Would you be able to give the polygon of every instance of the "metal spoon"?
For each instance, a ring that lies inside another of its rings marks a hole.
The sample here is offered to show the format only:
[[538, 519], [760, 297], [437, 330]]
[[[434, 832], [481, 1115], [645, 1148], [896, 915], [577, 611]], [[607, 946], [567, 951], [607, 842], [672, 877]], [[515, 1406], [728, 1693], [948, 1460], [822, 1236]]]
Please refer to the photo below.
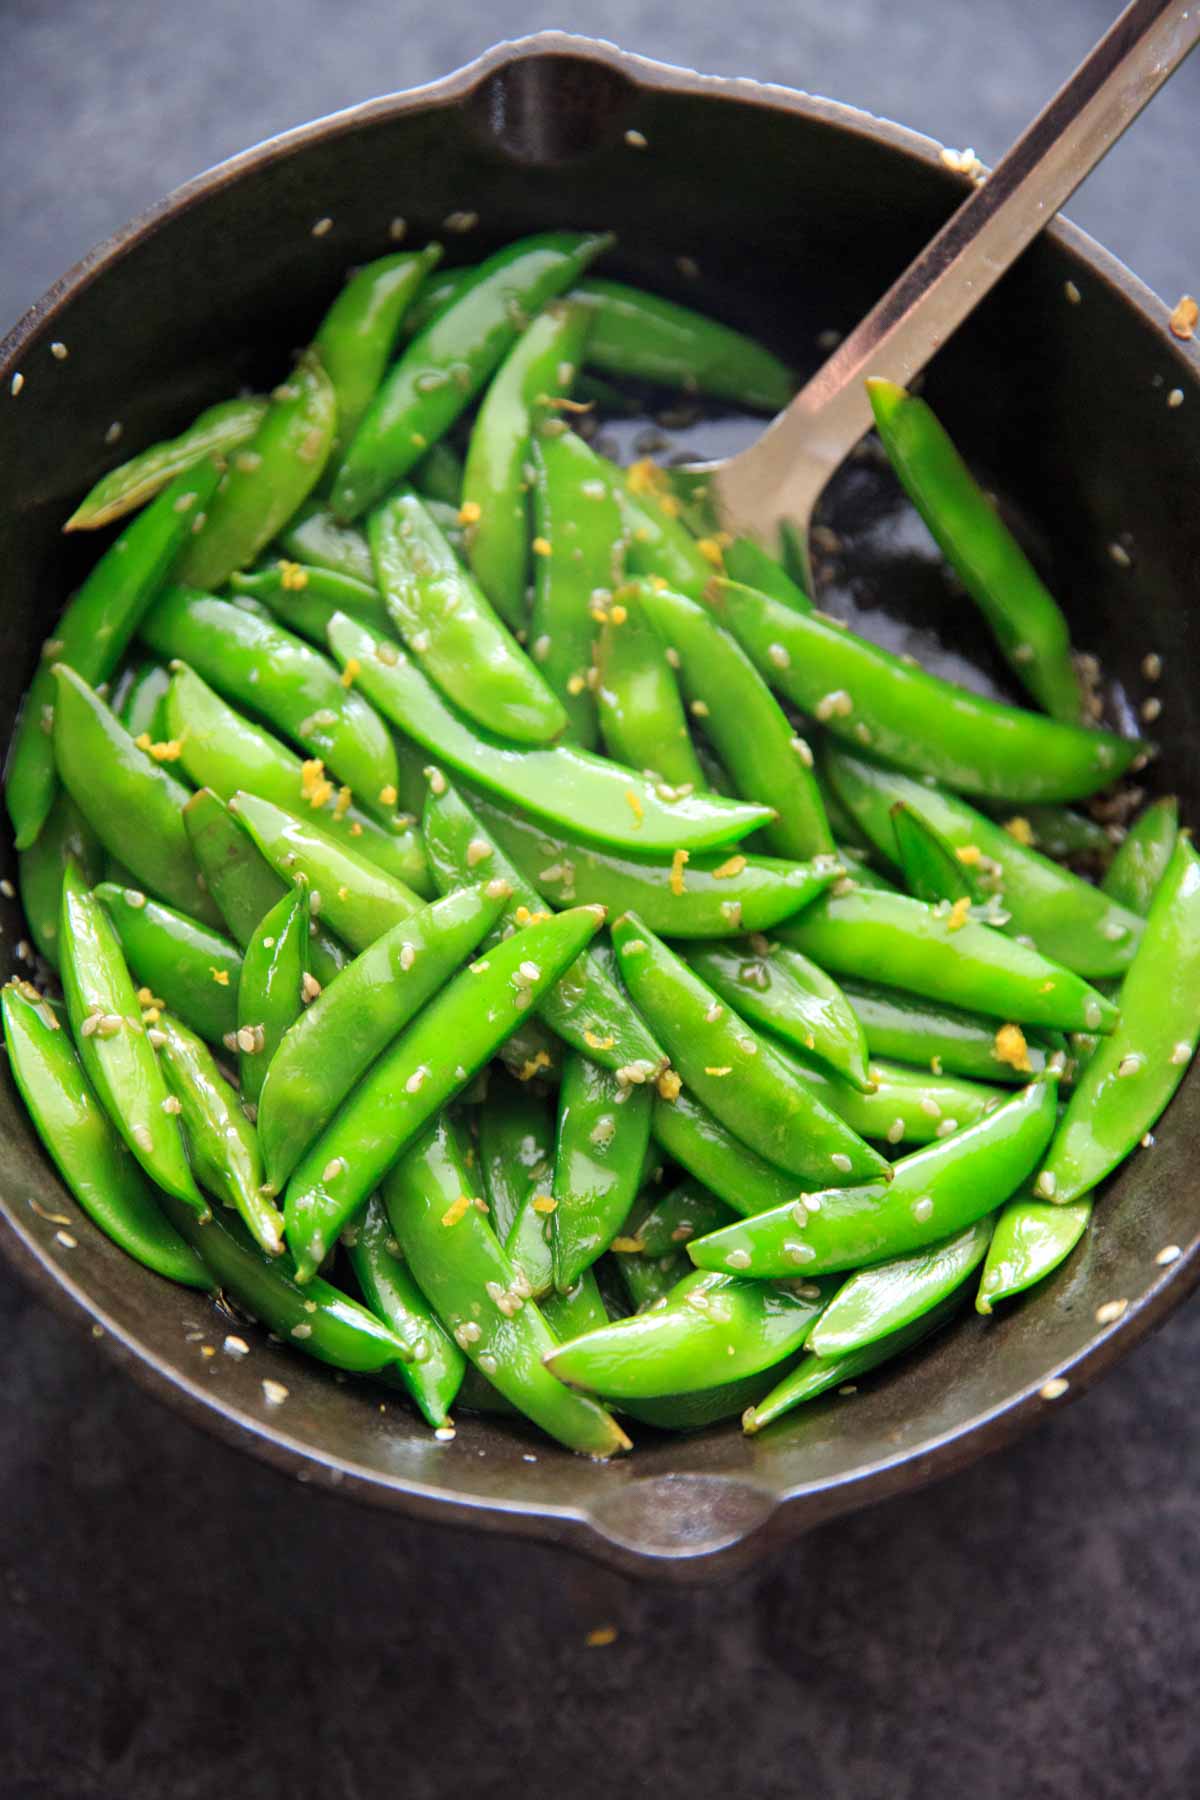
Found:
[[702, 466], [719, 521], [731, 533], [749, 535], [773, 551], [786, 524], [807, 557], [808, 534], [819, 500], [830, 478], [873, 423], [864, 379], [875, 374], [906, 385], [918, 374], [1128, 127], [1200, 39], [1200, 0], [1133, 0], [1098, 44], [1005, 156], [757, 441], [731, 458]]

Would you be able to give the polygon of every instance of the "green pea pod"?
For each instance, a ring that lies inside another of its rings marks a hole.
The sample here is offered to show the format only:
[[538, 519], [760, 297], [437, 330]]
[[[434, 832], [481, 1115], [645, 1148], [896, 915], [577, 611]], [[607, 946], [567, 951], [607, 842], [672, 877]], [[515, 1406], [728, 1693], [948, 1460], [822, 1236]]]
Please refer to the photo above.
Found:
[[900, 482], [985, 619], [1005, 657], [1022, 684], [1044, 710], [1056, 719], [1077, 723], [1081, 713], [1081, 689], [1072, 658], [1067, 621], [992, 502], [976, 482], [950, 438], [927, 403], [889, 380], [872, 376], [866, 383], [878, 432]]
[[607, 1324], [609, 1315], [593, 1268], [589, 1267], [566, 1293], [550, 1292], [542, 1303], [541, 1310], [548, 1326], [558, 1340], [566, 1341]]
[[792, 1204], [741, 1221], [687, 1247], [697, 1267], [767, 1277], [850, 1269], [922, 1250], [964, 1229], [1006, 1200], [1031, 1173], [1050, 1138], [1056, 1117], [1056, 1084], [1049, 1081], [1034, 1083], [977, 1122], [949, 1138], [921, 1148], [893, 1164], [891, 1185], [880, 1182], [807, 1194]]
[[[565, 1041], [606, 1068], [653, 1075], [665, 1064], [665, 1055], [615, 979], [606, 970], [593, 946], [543, 1000], [539, 1009], [540, 1019]], [[423, 819], [423, 833], [435, 879], [444, 893], [484, 875], [511, 892], [502, 919], [502, 929], [517, 926], [543, 910], [537, 894], [499, 850], [493, 836], [450, 784], [440, 777], [430, 783]], [[537, 1062], [549, 1054], [547, 1046], [535, 1045], [532, 1055]]]
[[185, 662], [230, 702], [246, 707], [302, 747], [309, 756], [321, 757], [338, 778], [354, 789], [366, 810], [387, 812], [388, 803], [379, 799], [381, 792], [396, 785], [397, 771], [395, 749], [381, 720], [353, 686], [347, 687], [330, 663], [300, 639], [232, 603], [177, 585], [165, 593], [142, 622], [142, 637], [164, 658]]
[[531, 1189], [550, 1194], [553, 1176], [554, 1122], [543, 1093], [500, 1072], [493, 1075], [480, 1119], [479, 1154], [481, 1172], [493, 1227], [502, 1243], [508, 1238], [517, 1216]]
[[528, 1287], [531, 1297], [540, 1300], [553, 1291], [553, 1258], [550, 1239], [550, 1219], [545, 1208], [552, 1198], [548, 1188], [544, 1190], [531, 1185], [522, 1199], [507, 1237], [503, 1240], [506, 1253]]
[[688, 1241], [721, 1228], [732, 1221], [732, 1213], [715, 1195], [693, 1179], [687, 1178], [659, 1200], [651, 1189], [645, 1189], [627, 1222], [624, 1234], [640, 1250], [627, 1252], [653, 1259], [681, 1252]]
[[810, 1334], [805, 1347], [819, 1356], [833, 1357], [859, 1349], [904, 1328], [957, 1291], [984, 1259], [992, 1234], [994, 1218], [985, 1216], [947, 1240], [919, 1252], [858, 1271], [844, 1283]]
[[[183, 808], [184, 823], [193, 852], [203, 872], [206, 885], [229, 932], [244, 951], [261, 919], [285, 894], [288, 886], [273, 870], [242, 825], [212, 790], [200, 789]], [[310, 968], [321, 983], [332, 980], [348, 959], [344, 948], [328, 933], [318, 928], [310, 943]]]
[[135, 880], [170, 904], [208, 924], [220, 925], [220, 917], [205, 889], [180, 815], [189, 793], [169, 772], [141, 751], [91, 688], [69, 667], [57, 665], [58, 697], [55, 709], [54, 750], [62, 782], [104, 848], [128, 868]]
[[696, 540], [679, 519], [680, 503], [672, 492], [667, 472], [645, 458], [624, 472], [596, 456], [597, 479], [605, 479], [621, 510], [627, 534], [627, 565], [631, 575], [662, 578], [672, 589], [694, 600], [700, 601], [713, 577], [723, 567], [721, 551], [715, 540]]
[[1041, 1045], [1029, 1040], [1005, 1061], [998, 1053], [996, 1020], [863, 981], [845, 980], [841, 986], [863, 1029], [871, 1058], [882, 1058], [994, 1083], [1018, 1084], [1045, 1073], [1049, 1055]]
[[266, 412], [268, 403], [259, 396], [245, 396], [221, 402], [203, 411], [181, 436], [155, 444], [110, 471], [96, 482], [63, 527], [64, 532], [96, 529], [128, 514], [155, 497], [169, 482], [186, 475], [208, 457], [221, 457], [253, 437]]
[[615, 1399], [640, 1399], [710, 1388], [720, 1381], [754, 1375], [790, 1356], [804, 1344], [834, 1284], [760, 1283], [695, 1271], [677, 1284], [662, 1304], [649, 1311], [606, 1326], [557, 1348], [545, 1358], [547, 1367], [565, 1381]]
[[[1033, 846], [1049, 856], [1062, 861], [1080, 857], [1110, 859], [1112, 844], [1106, 828], [1086, 815], [1065, 807], [1031, 805], [1023, 808], [1023, 815], [1031, 830]], [[1005, 809], [997, 809], [997, 815], [1003, 819], [1006, 815]]]
[[473, 1363], [507, 1400], [567, 1447], [601, 1458], [630, 1447], [623, 1431], [600, 1406], [560, 1384], [542, 1365], [556, 1341], [535, 1304], [524, 1294], [524, 1282], [483, 1214], [471, 1201], [474, 1183], [452, 1128], [443, 1117], [413, 1145], [387, 1177], [383, 1191], [389, 1217], [409, 1268], [442, 1322]]
[[929, 1311], [895, 1332], [852, 1351], [829, 1357], [808, 1354], [761, 1400], [748, 1409], [743, 1416], [743, 1429], [749, 1436], [760, 1431], [800, 1405], [833, 1388], [839, 1388], [902, 1353], [935, 1332], [952, 1317], [962, 1304], [964, 1285]]
[[49, 1003], [29, 983], [7, 984], [0, 994], [5, 1039], [13, 1077], [39, 1136], [68, 1188], [94, 1223], [126, 1253], [168, 1279], [190, 1286], [207, 1286], [206, 1274], [185, 1242], [163, 1216], [150, 1186], [96, 1097], [69, 1037]]
[[829, 858], [799, 864], [735, 853], [691, 853], [653, 860], [604, 850], [478, 796], [472, 796], [481, 821], [528, 882], [551, 904], [601, 903], [614, 914], [635, 909], [660, 934], [673, 938], [736, 936], [744, 931], [766, 931], [811, 904], [842, 875], [841, 866]]
[[470, 519], [466, 538], [471, 569], [490, 602], [515, 631], [526, 622], [526, 591], [529, 579], [529, 508], [527, 496], [534, 418], [540, 407], [572, 390], [590, 320], [584, 308], [556, 302], [544, 309], [512, 347], [486, 391], [472, 428], [461, 492]]
[[337, 456], [348, 445], [380, 384], [405, 315], [443, 253], [440, 244], [431, 243], [418, 253], [402, 252], [379, 258], [354, 271], [323, 318], [312, 344], [332, 387], [336, 411], [336, 433], [330, 453]]
[[258, 1100], [257, 1124], [269, 1183], [275, 1192], [282, 1187], [303, 1153], [363, 1075], [414, 1015], [456, 972], [494, 922], [501, 904], [478, 888], [458, 890], [394, 924], [349, 965], [292, 1022], [266, 1064]]
[[1082, 798], [1122, 776], [1141, 748], [1139, 741], [1060, 722], [977, 695], [922, 670], [815, 613], [809, 615], [724, 579], [710, 589], [715, 617], [737, 637], [768, 681], [794, 705], [822, 721], [832, 735], [871, 749], [881, 758], [917, 775], [929, 775], [965, 793], [1014, 801], [1058, 801]]
[[314, 916], [319, 912], [335, 933], [354, 951], [363, 951], [392, 925], [420, 909], [420, 896], [311, 820], [305, 819], [240, 790], [229, 804], [271, 866], [284, 880], [305, 885]]
[[595, 630], [592, 610], [606, 601], [622, 578], [624, 542], [621, 513], [608, 487], [594, 477], [592, 452], [570, 431], [548, 436], [536, 432], [532, 440], [533, 520], [539, 552], [534, 558], [534, 594], [528, 634], [534, 658], [568, 713], [568, 738], [586, 749], [594, 748], [598, 733], [596, 701], [589, 683]]
[[356, 662], [355, 683], [389, 720], [449, 767], [504, 799], [560, 824], [583, 826], [589, 838], [648, 853], [709, 848], [736, 839], [770, 818], [768, 809], [700, 793], [663, 798], [655, 782], [569, 745], [535, 749], [515, 747], [471, 727], [448, 707], [400, 648], [373, 636], [346, 616], [337, 616], [329, 627], [330, 645], [345, 667]]
[[461, 1091], [548, 988], [570, 966], [603, 921], [598, 909], [580, 908], [515, 933], [448, 983], [377, 1061], [303, 1157], [289, 1181], [285, 1207], [286, 1229], [300, 1278], [305, 1280], [321, 1263], [342, 1224], [356, 1212], [379, 1179], [435, 1113]]
[[553, 1179], [554, 1210], [549, 1217], [555, 1286], [560, 1294], [567, 1292], [608, 1246], [624, 1221], [637, 1192], [649, 1142], [653, 1095], [646, 1087], [631, 1087], [576, 1053], [567, 1057], [560, 1091]]
[[330, 454], [337, 418], [335, 393], [318, 357], [309, 350], [301, 359], [289, 379], [273, 392], [271, 404], [251, 440], [234, 455], [226, 477], [208, 509], [205, 522], [179, 560], [177, 579], [197, 589], [216, 589], [225, 583], [234, 570], [247, 566], [285, 524], [317, 484]]
[[369, 547], [363, 530], [337, 519], [320, 501], [308, 501], [296, 511], [279, 532], [277, 542], [289, 557], [302, 564], [311, 564], [372, 587], [374, 583], [374, 569]]
[[567, 717], [560, 703], [490, 605], [476, 581], [463, 568], [416, 493], [404, 487], [387, 498], [368, 518], [367, 528], [379, 586], [392, 624], [425, 674], [465, 716], [515, 743], [542, 744], [563, 730]]
[[1129, 828], [1101, 884], [1102, 891], [1114, 902], [1143, 918], [1149, 913], [1153, 898], [1170, 862], [1178, 832], [1178, 801], [1168, 796], [1149, 805]]
[[449, 1424], [449, 1411], [461, 1387], [467, 1360], [434, 1313], [403, 1260], [383, 1201], [377, 1194], [370, 1199], [360, 1221], [346, 1235], [346, 1250], [367, 1304], [409, 1350], [409, 1360], [399, 1363], [398, 1375], [426, 1421], [435, 1429]]
[[704, 940], [687, 946], [684, 953], [689, 965], [719, 996], [750, 1022], [790, 1042], [860, 1090], [868, 1092], [871, 1083], [867, 1068], [867, 1042], [859, 1019], [837, 984], [800, 952], [782, 945]]
[[730, 1418], [741, 1416], [766, 1396], [779, 1381], [781, 1369], [787, 1370], [796, 1362], [794, 1358], [762, 1372], [693, 1393], [622, 1402], [620, 1408], [623, 1415], [661, 1430], [688, 1433], [699, 1431]]
[[829, 894], [775, 929], [780, 937], [836, 976], [866, 977], [940, 1001], [1026, 1024], [1067, 1030], [1111, 1031], [1117, 1018], [1114, 1005], [1078, 976], [1018, 941], [969, 919], [958, 921], [952, 909], [934, 909], [905, 896], [857, 888], [849, 893]]
[[1131, 961], [1142, 931], [1137, 916], [1107, 894], [1017, 841], [1012, 835], [953, 794], [877, 766], [847, 752], [830, 749], [821, 760], [828, 779], [879, 853], [893, 865], [898, 859], [894, 806], [902, 803], [919, 824], [939, 837], [966, 880], [962, 891], [972, 897], [993, 896], [1007, 916], [1008, 931], [1031, 938], [1042, 954], [1085, 976], [1101, 977], [1120, 973]]
[[1090, 1195], [1063, 1205], [1038, 1201], [1025, 1194], [1010, 1202], [998, 1217], [975, 1302], [977, 1312], [990, 1315], [996, 1302], [1015, 1296], [1046, 1277], [1062, 1264], [1085, 1233], [1091, 1220], [1093, 1203]]
[[545, 233], [512, 243], [482, 263], [452, 302], [414, 337], [382, 383], [338, 469], [333, 488], [333, 509], [342, 518], [353, 518], [371, 506], [415, 464], [430, 444], [441, 438], [496, 369], [530, 316], [567, 289], [612, 240], [609, 234]]
[[330, 1282], [316, 1277], [302, 1286], [287, 1269], [285, 1260], [259, 1249], [236, 1217], [214, 1212], [204, 1222], [168, 1196], [163, 1207], [210, 1271], [212, 1285], [288, 1344], [319, 1361], [351, 1373], [369, 1375], [408, 1361], [409, 1348], [391, 1328]]
[[1124, 1159], [1167, 1106], [1193, 1057], [1200, 1028], [1200, 858], [1186, 837], [1179, 837], [1151, 907], [1142, 942], [1120, 990], [1120, 1021], [1111, 1036], [1100, 1043], [1081, 1073], [1035, 1185], [1039, 1196], [1065, 1204], [1089, 1191]]
[[262, 1189], [263, 1175], [256, 1134], [234, 1091], [202, 1041], [166, 1013], [153, 1029], [165, 1079], [171, 1090], [193, 1166], [202, 1185], [226, 1205], [236, 1209], [259, 1247], [274, 1257], [283, 1253], [282, 1217]]
[[625, 284], [591, 277], [579, 284], [573, 294], [592, 311], [593, 321], [586, 352], [588, 364], [614, 374], [710, 395], [756, 410], [776, 413], [787, 406], [796, 386], [790, 370], [777, 358], [748, 336], [692, 309]]
[[1002, 1089], [953, 1076], [938, 1075], [876, 1060], [870, 1064], [871, 1086], [866, 1093], [828, 1072], [813, 1067], [781, 1045], [776, 1052], [795, 1078], [809, 1086], [821, 1103], [864, 1137], [876, 1142], [925, 1144], [950, 1135], [976, 1122], [1008, 1098]]
[[[694, 1271], [683, 1249], [674, 1249], [652, 1258], [640, 1254], [622, 1253], [615, 1255], [620, 1275], [634, 1314], [643, 1314], [663, 1303], [679, 1282]], [[624, 1316], [631, 1316], [627, 1308]]]
[[896, 854], [909, 894], [927, 904], [952, 903], [965, 899], [969, 905], [983, 905], [979, 883], [958, 858], [948, 841], [904, 801], [898, 801], [889, 809]]
[[406, 338], [412, 338], [418, 334], [474, 281], [477, 271], [476, 266], [467, 265], [450, 268], [441, 267], [429, 277], [415, 303], [403, 322], [402, 335]]
[[640, 605], [637, 590], [622, 590], [610, 609], [600, 609], [603, 619], [595, 646], [596, 685], [595, 693], [602, 739], [609, 757], [628, 766], [653, 772], [658, 779], [672, 786], [704, 787], [704, 777], [691, 741], [678, 685], [664, 644]]
[[230, 585], [236, 595], [262, 602], [285, 628], [324, 650], [328, 622], [339, 610], [359, 619], [370, 628], [385, 631], [388, 627], [382, 596], [374, 585], [314, 564], [308, 565], [278, 559], [273, 563], [233, 575]]
[[[427, 504], [448, 509], [457, 524], [463, 489], [464, 463], [457, 451], [444, 439], [434, 443], [411, 471], [412, 483]], [[460, 538], [453, 542], [457, 554], [466, 548]], [[433, 516], [441, 520], [439, 514], [434, 512]]]
[[106, 881], [95, 888], [95, 894], [105, 907], [133, 977], [191, 1029], [212, 1044], [218, 1044], [237, 1027], [237, 995], [243, 960], [234, 942], [204, 924], [154, 900], [139, 891]]
[[659, 1036], [685, 1084], [715, 1116], [746, 1143], [797, 1177], [815, 1179], [840, 1175], [847, 1180], [888, 1172], [888, 1163], [816, 1099], [806, 1084], [796, 1079], [769, 1044], [743, 1022], [732, 1017], [713, 992], [632, 913], [615, 922], [611, 931], [622, 978], [634, 1001]]
[[135, 742], [144, 732], [155, 742], [165, 741], [169, 735], [166, 725], [164, 699], [171, 678], [168, 671], [157, 661], [144, 660], [128, 671], [128, 680], [122, 682], [121, 688], [113, 698], [112, 709]]
[[692, 1095], [684, 1089], [672, 1101], [656, 1100], [652, 1117], [652, 1135], [663, 1151], [740, 1214], [753, 1214], [781, 1206], [796, 1197], [799, 1183], [742, 1143]]
[[59, 791], [43, 826], [32, 846], [18, 855], [18, 875], [21, 903], [27, 925], [39, 953], [57, 970], [59, 959], [58, 939], [63, 873], [68, 861], [74, 859], [89, 886], [99, 879], [103, 860], [100, 843], [68, 793]]
[[239, 1082], [243, 1104], [257, 1108], [266, 1074], [289, 1028], [295, 1024], [307, 1000], [305, 979], [309, 971], [309, 909], [305, 892], [296, 888], [284, 896], [261, 920], [248, 944], [238, 990], [236, 1043], [239, 1059]]
[[108, 1116], [138, 1161], [157, 1184], [203, 1213], [207, 1207], [192, 1178], [163, 1077], [145, 1031], [134, 987], [109, 918], [100, 901], [87, 889], [77, 869], [70, 863], [64, 873], [60, 934], [62, 979], [71, 1028], [86, 1074]]
[[317, 818], [323, 831], [391, 876], [426, 893], [430, 878], [419, 836], [409, 825], [399, 825], [393, 813], [390, 825], [383, 825], [339, 794], [319, 761], [304, 762], [270, 733], [229, 706], [191, 669], [180, 663], [173, 674], [165, 708], [171, 737], [180, 747], [179, 764], [192, 782], [210, 789], [226, 802], [240, 789], [281, 807], [307, 812]]
[[683, 596], [645, 582], [642, 590], [644, 607], [678, 663], [683, 694], [732, 777], [738, 793], [749, 799], [769, 797], [779, 816], [763, 830], [764, 841], [775, 854], [800, 860], [836, 850], [812, 764], [812, 753], [803, 737], [799, 737], [757, 669], [736, 640], [717, 625], [703, 607]]
[[178, 478], [145, 512], [132, 522], [96, 564], [55, 625], [55, 635], [48, 640], [22, 704], [5, 771], [6, 798], [18, 851], [31, 847], [47, 817], [57, 788], [54, 731], [61, 694], [56, 694], [54, 667], [69, 664], [81, 683], [98, 686], [115, 672], [146, 610], [178, 555], [181, 541], [214, 492], [219, 478], [215, 465], [209, 460]]
[[812, 612], [812, 604], [804, 590], [772, 556], [752, 539], [738, 536], [724, 551], [725, 572], [730, 579], [806, 613]]

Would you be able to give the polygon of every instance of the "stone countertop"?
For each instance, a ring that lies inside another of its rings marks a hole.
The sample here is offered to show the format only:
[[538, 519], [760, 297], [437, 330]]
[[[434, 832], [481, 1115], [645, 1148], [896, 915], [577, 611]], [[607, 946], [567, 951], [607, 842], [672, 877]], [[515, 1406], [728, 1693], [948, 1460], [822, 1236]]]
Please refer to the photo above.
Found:
[[[0, 1412], [0, 1800], [217, 1800], [238, 1788], [259, 1800], [533, 1796], [569, 1791], [578, 1800], [615, 1794], [913, 1800], [968, 1790], [979, 1800], [1186, 1795], [1195, 1788], [1194, 1679], [1200, 1632], [1192, 1585], [1200, 1569], [1200, 1419], [1193, 1404], [1200, 1309], [1187, 1309], [1100, 1386], [1026, 1441], [929, 1490], [829, 1525], [740, 1581], [689, 1592], [635, 1584], [554, 1551], [412, 1524], [310, 1492], [200, 1435], [145, 1397], [0, 1269], [4, 1408]], [[0, 319], [6, 324], [82, 251], [170, 186], [248, 142], [386, 87], [410, 85], [455, 67], [492, 39], [561, 24], [699, 68], [771, 78], [854, 101], [992, 160], [1113, 15], [1116, 0], [1012, 0], [991, 9], [846, 0], [831, 8], [745, 0], [732, 39], [726, 14], [632, 0], [561, 0], [555, 8], [497, 0], [484, 17], [458, 0], [431, 10], [332, 0], [209, 0], [208, 6], [61, 0], [5, 11], [5, 130], [0, 136]], [[1160, 98], [1069, 210], [1170, 300], [1200, 286], [1200, 225], [1193, 146], [1200, 101], [1200, 57]], [[589, 1649], [585, 1634], [608, 1624], [616, 1641]]]

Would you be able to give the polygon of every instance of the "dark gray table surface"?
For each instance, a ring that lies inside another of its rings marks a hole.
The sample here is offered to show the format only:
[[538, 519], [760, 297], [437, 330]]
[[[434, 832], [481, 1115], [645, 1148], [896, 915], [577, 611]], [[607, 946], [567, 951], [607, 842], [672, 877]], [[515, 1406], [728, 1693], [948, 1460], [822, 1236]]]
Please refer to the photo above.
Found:
[[[201, 1436], [146, 1399], [0, 1269], [0, 1576], [0, 1800], [215, 1800], [239, 1787], [254, 1800], [568, 1793], [844, 1797], [1177, 1796], [1196, 1792], [1200, 1429], [1194, 1404], [1200, 1309], [1179, 1316], [1096, 1391], [1025, 1443], [926, 1492], [827, 1527], [739, 1583], [686, 1593], [635, 1585], [553, 1552], [422, 1527], [313, 1495]], [[387, 7], [358, 0], [155, 0], [4, 0], [0, 180], [0, 324], [7, 325], [76, 256], [170, 186], [247, 143], [310, 116], [448, 71], [495, 38], [560, 24], [701, 69], [766, 77], [850, 100], [993, 159], [1116, 11], [1114, 0], [793, 4], [745, 0], [734, 10], [628, 0]], [[1169, 299], [1200, 287], [1199, 58], [1077, 197], [1070, 211]], [[619, 1632], [609, 1648], [587, 1648], [586, 1632], [609, 1623]]]

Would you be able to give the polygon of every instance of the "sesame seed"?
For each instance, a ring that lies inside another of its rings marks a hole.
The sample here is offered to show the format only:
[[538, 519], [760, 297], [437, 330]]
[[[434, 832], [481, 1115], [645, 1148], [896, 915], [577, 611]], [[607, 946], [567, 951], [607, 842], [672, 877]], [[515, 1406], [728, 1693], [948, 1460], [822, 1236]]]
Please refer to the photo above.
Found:
[[890, 1124], [886, 1133], [887, 1141], [894, 1144], [901, 1142], [905, 1135], [905, 1122], [903, 1118], [897, 1117]]
[[56, 1240], [64, 1249], [73, 1249], [78, 1247], [78, 1241], [72, 1234], [64, 1229], [58, 1229], [54, 1235]]
[[444, 230], [459, 234], [467, 233], [476, 227], [479, 221], [479, 215], [477, 211], [469, 210], [455, 210], [448, 214], [443, 221]]
[[1082, 296], [1079, 288], [1073, 280], [1067, 280], [1064, 284], [1064, 293], [1069, 303], [1076, 305], [1080, 304]]
[[1168, 1244], [1157, 1253], [1154, 1260], [1158, 1266], [1168, 1266], [1178, 1260], [1182, 1253], [1180, 1246], [1173, 1244]]
[[784, 1252], [789, 1261], [799, 1264], [808, 1263], [815, 1259], [817, 1253], [813, 1247], [800, 1241], [785, 1241]]
[[634, 129], [627, 129], [624, 134], [624, 140], [627, 146], [638, 149], [648, 149], [648, 141], [646, 137], [641, 131]]
[[1157, 696], [1152, 696], [1143, 702], [1140, 710], [1142, 719], [1147, 723], [1151, 723], [1157, 720], [1161, 715], [1163, 708], [1162, 700]]
[[1119, 1064], [1116, 1073], [1119, 1078], [1127, 1078], [1140, 1072], [1144, 1065], [1145, 1058], [1137, 1053], [1131, 1053], [1123, 1058]]
[[225, 1353], [235, 1358], [242, 1358], [250, 1353], [250, 1346], [246, 1340], [239, 1335], [227, 1334], [223, 1342], [223, 1349]]
[[942, 1139], [954, 1134], [959, 1129], [959, 1121], [952, 1117], [947, 1117], [938, 1124], [936, 1134], [938, 1139]]
[[832, 1153], [831, 1160], [833, 1167], [840, 1172], [847, 1173], [852, 1169], [852, 1162], [849, 1156], [842, 1153]]
[[305, 972], [302, 978], [301, 990], [302, 1002], [309, 1003], [319, 996], [322, 990], [320, 982], [310, 972]]
[[850, 695], [844, 690], [834, 690], [821, 698], [816, 705], [815, 714], [819, 721], [826, 722], [835, 717], [848, 717], [852, 711], [852, 703]]
[[1132, 560], [1130, 554], [1124, 545], [1114, 540], [1108, 546], [1108, 553], [1112, 561], [1121, 567], [1130, 567]]
[[1069, 1383], [1065, 1377], [1056, 1377], [1047, 1381], [1039, 1391], [1041, 1398], [1047, 1401], [1052, 1401], [1061, 1397], [1068, 1391]]
[[1034, 1185], [1034, 1193], [1041, 1198], [1049, 1200], [1054, 1198], [1057, 1190], [1057, 1178], [1051, 1170], [1043, 1169], [1039, 1174]]
[[1163, 664], [1161, 656], [1156, 652], [1149, 652], [1142, 658], [1141, 671], [1145, 679], [1152, 681], [1158, 680], [1162, 673]]
[[161, 1110], [165, 1113], [171, 1115], [179, 1115], [182, 1111], [182, 1103], [177, 1096], [169, 1095], [161, 1103]]
[[25, 385], [25, 376], [19, 371], [13, 374], [10, 385], [10, 392], [13, 397], [19, 396]]
[[311, 1337], [312, 1333], [312, 1326], [306, 1322], [301, 1322], [292, 1327], [290, 1334], [293, 1338], [303, 1341]]
[[931, 1095], [924, 1095], [919, 1102], [921, 1112], [933, 1119], [939, 1119], [941, 1115], [941, 1109], [939, 1104]]
[[1171, 1064], [1177, 1066], [1185, 1064], [1190, 1060], [1192, 1053], [1192, 1047], [1187, 1041], [1181, 1040], [1174, 1045], [1170, 1059]]
[[411, 1093], [417, 1092], [425, 1082], [429, 1072], [423, 1064], [405, 1081], [405, 1091]]
[[55, 340], [50, 345], [50, 351], [53, 358], [59, 362], [67, 360], [69, 353], [67, 346], [61, 341]]
[[1122, 1317], [1128, 1308], [1129, 1302], [1127, 1298], [1121, 1298], [1108, 1301], [1097, 1307], [1095, 1317], [1097, 1323], [1103, 1325], [1114, 1323]]
[[782, 645], [776, 642], [769, 645], [767, 651], [768, 659], [774, 667], [782, 670], [790, 667], [791, 660], [787, 649]]
[[920, 1223], [925, 1223], [933, 1216], [934, 1206], [932, 1198], [928, 1196], [923, 1196], [914, 1202], [912, 1209], [914, 1219]]
[[289, 1395], [289, 1390], [286, 1385], [274, 1379], [264, 1378], [261, 1383], [262, 1390], [265, 1401], [271, 1405], [282, 1405]]
[[751, 1261], [751, 1257], [748, 1251], [739, 1248], [729, 1252], [725, 1260], [728, 1267], [737, 1270], [749, 1268]]
[[333, 228], [333, 219], [327, 216], [317, 220], [311, 227], [311, 235], [316, 238], [321, 238], [327, 235]]
[[1175, 409], [1183, 405], [1184, 399], [1184, 394], [1182, 389], [1177, 387], [1169, 391], [1167, 398], [1167, 404], [1169, 408]]

